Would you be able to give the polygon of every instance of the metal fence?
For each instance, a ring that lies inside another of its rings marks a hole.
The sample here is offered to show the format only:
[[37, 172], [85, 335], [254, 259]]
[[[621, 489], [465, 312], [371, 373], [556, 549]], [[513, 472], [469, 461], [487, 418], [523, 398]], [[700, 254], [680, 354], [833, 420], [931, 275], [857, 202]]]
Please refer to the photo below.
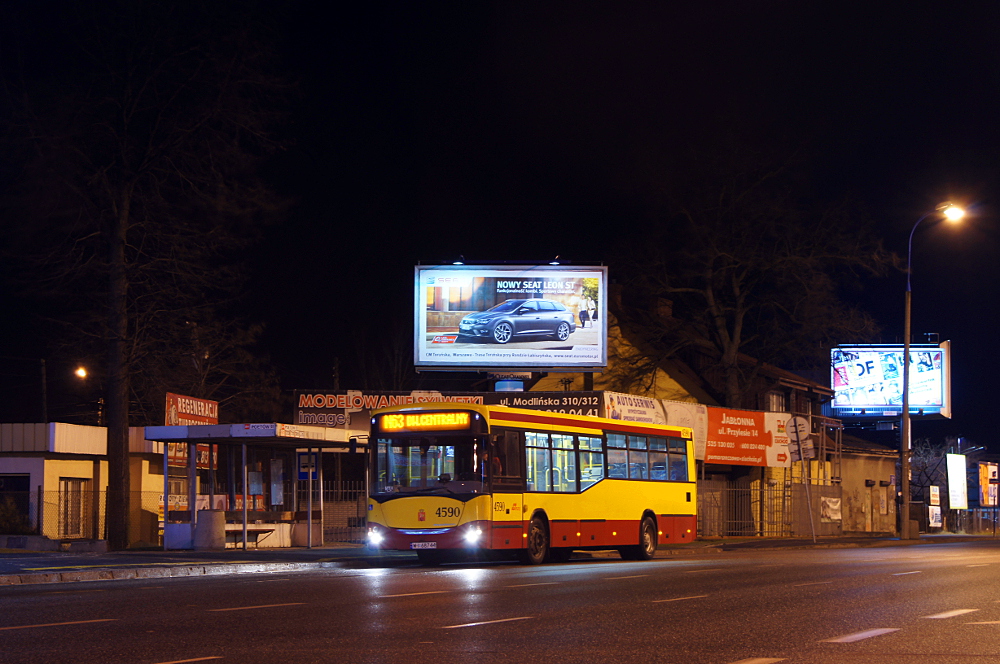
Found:
[[0, 533], [19, 535], [39, 535], [55, 540], [84, 539], [106, 539], [106, 493], [85, 490], [85, 484], [69, 484], [59, 491], [3, 492], [0, 496]]
[[[322, 494], [318, 482], [313, 482], [313, 509], [319, 512], [321, 494], [322, 502], [323, 538], [325, 543], [364, 543], [366, 534], [367, 502], [366, 487], [364, 481], [323, 481], [322, 486]], [[297, 499], [300, 511], [309, 503], [309, 483], [305, 481], [298, 481], [297, 492]]]
[[739, 536], [790, 537], [808, 536], [814, 533], [827, 536], [841, 534], [841, 518], [830, 513], [828, 505], [840, 505], [841, 492], [839, 486], [812, 484], [806, 490], [806, 485], [793, 482], [742, 478], [738, 480], [699, 480], [698, 485], [698, 537], [735, 537]]

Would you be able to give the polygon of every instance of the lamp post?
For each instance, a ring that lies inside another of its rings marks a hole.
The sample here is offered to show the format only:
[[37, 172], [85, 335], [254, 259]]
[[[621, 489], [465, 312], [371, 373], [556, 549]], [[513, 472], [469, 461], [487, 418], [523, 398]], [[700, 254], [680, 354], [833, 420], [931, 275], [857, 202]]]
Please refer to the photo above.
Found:
[[905, 296], [902, 404], [900, 451], [900, 491], [901, 495], [900, 514], [900, 539], [906, 540], [912, 538], [909, 531], [910, 473], [911, 426], [909, 407], [910, 344], [911, 340], [911, 301], [912, 297], [911, 280], [912, 240], [917, 227], [927, 218], [938, 214], [949, 221], [956, 222], [962, 219], [965, 213], [963, 209], [950, 203], [945, 203], [920, 217], [913, 226], [909, 236], [906, 271], [907, 279]]

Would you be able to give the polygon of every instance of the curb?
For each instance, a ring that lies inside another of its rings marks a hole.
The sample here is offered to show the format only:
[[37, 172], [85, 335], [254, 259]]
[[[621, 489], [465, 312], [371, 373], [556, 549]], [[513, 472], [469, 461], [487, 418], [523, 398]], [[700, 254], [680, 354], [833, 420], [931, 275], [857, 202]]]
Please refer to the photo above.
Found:
[[337, 567], [336, 563], [323, 562], [297, 563], [273, 563], [205, 564], [169, 567], [79, 570], [56, 573], [43, 573], [0, 575], [0, 586], [28, 585], [73, 582], [104, 581], [138, 579], [194, 577], [220, 575], [298, 571]]

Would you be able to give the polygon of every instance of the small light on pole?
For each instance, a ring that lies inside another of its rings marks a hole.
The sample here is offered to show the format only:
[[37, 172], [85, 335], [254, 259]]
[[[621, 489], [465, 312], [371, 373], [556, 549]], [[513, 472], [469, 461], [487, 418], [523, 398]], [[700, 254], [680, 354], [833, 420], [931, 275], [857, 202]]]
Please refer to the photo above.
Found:
[[76, 369], [74, 373], [78, 378], [84, 379], [88, 376], [88, 372], [85, 368], [81, 366]]
[[929, 217], [939, 214], [948, 221], [957, 222], [965, 216], [964, 209], [951, 203], [943, 203], [934, 210], [925, 214], [916, 221], [909, 236], [906, 271], [907, 281], [905, 294], [903, 368], [901, 432], [900, 443], [900, 539], [910, 539], [909, 525], [910, 473], [911, 426], [909, 408], [910, 340], [911, 336], [911, 268], [913, 236], [919, 224]]

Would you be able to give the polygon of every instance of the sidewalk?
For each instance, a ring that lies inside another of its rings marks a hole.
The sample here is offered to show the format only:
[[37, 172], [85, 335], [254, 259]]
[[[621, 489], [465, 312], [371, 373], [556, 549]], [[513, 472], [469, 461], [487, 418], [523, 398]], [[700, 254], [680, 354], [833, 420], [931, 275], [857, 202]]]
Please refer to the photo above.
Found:
[[[128, 551], [101, 553], [83, 553], [0, 549], [0, 586], [153, 578], [164, 578], [249, 573], [266, 573], [338, 568], [418, 565], [416, 558], [411, 552], [372, 551], [360, 545], [339, 543], [310, 549], [305, 548], [198, 551]], [[814, 543], [811, 538], [735, 538], [703, 539], [684, 545], [658, 548], [656, 558], [721, 554], [728, 551], [850, 548], [903, 546], [965, 542], [992, 542], [1000, 547], [1000, 537], [950, 535], [923, 535], [919, 539], [909, 540], [887, 537], [821, 537]], [[618, 558], [616, 551], [576, 552], [573, 559]]]

